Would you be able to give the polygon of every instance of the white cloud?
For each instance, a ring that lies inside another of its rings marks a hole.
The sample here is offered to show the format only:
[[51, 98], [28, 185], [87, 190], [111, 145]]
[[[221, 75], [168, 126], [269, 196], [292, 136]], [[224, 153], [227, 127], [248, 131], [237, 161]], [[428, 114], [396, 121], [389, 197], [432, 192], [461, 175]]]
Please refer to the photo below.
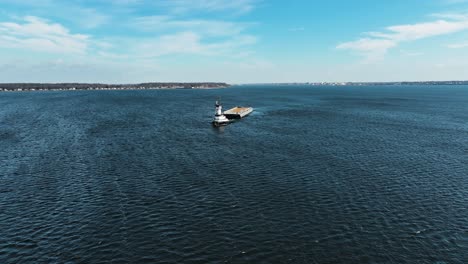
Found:
[[361, 52], [365, 52], [384, 51], [395, 46], [397, 44], [393, 41], [388, 39], [380, 39], [364, 38], [359, 40], [351, 42], [343, 43], [338, 46], [339, 49], [349, 49], [356, 50]]
[[453, 21], [439, 20], [437, 21], [417, 24], [409, 25], [405, 25], [393, 26], [386, 28], [393, 33], [391, 33], [388, 38], [399, 42], [416, 40], [425, 38], [453, 33], [468, 29], [468, 20]]
[[389, 49], [394, 47], [398, 44], [395, 41], [387, 39], [362, 38], [356, 41], [349, 42], [343, 43], [337, 46], [338, 49], [349, 50], [357, 51], [357, 52], [365, 57], [365, 61], [363, 62], [370, 63], [379, 60], [383, 59], [385, 55]]
[[257, 1], [258, 0], [192, 0], [166, 0], [158, 3], [158, 5], [168, 8], [171, 13], [178, 13], [176, 14], [191, 12], [199, 12], [228, 11], [233, 12], [237, 14], [242, 14], [247, 13], [253, 10]]
[[448, 48], [455, 49], [468, 48], [468, 41], [466, 42], [464, 42], [452, 44], [447, 45]]
[[349, 42], [342, 43], [337, 46], [338, 49], [349, 50], [358, 52], [366, 58], [366, 61], [374, 61], [382, 59], [388, 51], [388, 50], [397, 46], [402, 42], [406, 42], [455, 33], [468, 30], [468, 19], [467, 17], [445, 14], [446, 21], [442, 19], [435, 21], [422, 23], [391, 26], [386, 28], [386, 32], [368, 32], [366, 33], [369, 37]]
[[89, 29], [95, 28], [107, 23], [112, 19], [113, 7], [115, 0], [112, 0], [112, 5], [108, 3], [108, 8], [102, 12], [95, 8], [91, 8], [87, 6], [80, 0], [69, 0], [65, 1], [57, 0], [0, 0], [0, 2], [18, 6], [20, 10], [23, 9], [27, 10], [27, 14], [31, 14], [38, 17], [46, 17], [52, 20], [59, 18], [59, 19], [84, 28]]
[[52, 23], [46, 20], [36, 17], [28, 16], [23, 18], [24, 23], [6, 22], [0, 22], [0, 47], [21, 49], [55, 53], [74, 53], [81, 54], [86, 52], [88, 45], [89, 36], [80, 34], [71, 34], [68, 29], [61, 25], [56, 23]]
[[143, 43], [136, 46], [135, 53], [140, 53], [144, 57], [152, 57], [165, 55], [172, 54], [198, 54], [206, 52], [201, 43], [200, 42], [200, 37], [198, 34], [191, 32], [183, 32], [178, 34], [168, 35], [162, 36], [153, 40], [146, 40], [141, 42]]
[[203, 41], [202, 36], [194, 32], [188, 31], [174, 34], [164, 35], [157, 38], [141, 40], [139, 44], [133, 47], [131, 52], [135, 57], [140, 58], [156, 57], [174, 54], [186, 54], [210, 56], [217, 55], [224, 55], [240, 53], [237, 48], [244, 46], [253, 44], [257, 41], [256, 37], [247, 35], [236, 36], [223, 41], [211, 42]]
[[168, 16], [147, 16], [137, 18], [132, 22], [133, 26], [141, 30], [148, 31], [171, 31], [175, 30], [190, 31], [195, 31], [201, 34], [215, 36], [235, 35], [241, 33], [245, 28], [251, 24], [245, 23], [239, 23], [226, 21], [216, 20], [190, 19], [192, 20], [178, 20]]
[[411, 57], [420, 56], [424, 54], [425, 53], [413, 51], [401, 50], [400, 49], [400, 53], [406, 56]]
[[[259, 39], [247, 31], [257, 23], [240, 21], [237, 16], [251, 11], [259, 0], [242, 0], [238, 1], [216, 0], [162, 0], [158, 1], [142, 0], [96, 0], [96, 6], [85, 5], [83, 0], [71, 0], [66, 4], [56, 0], [25, 0], [17, 3], [26, 11], [17, 14], [33, 14], [34, 16], [20, 17], [7, 14], [10, 19], [0, 18], [0, 49], [16, 49], [2, 58], [2, 63], [8, 62], [5, 67], [8, 71], [0, 73], [0, 80], [33, 81], [77, 81], [78, 75], [80, 81], [107, 80], [122, 82], [150, 80], [192, 80], [204, 81], [211, 78], [218, 79], [223, 71], [217, 67], [224, 67], [227, 62], [230, 68], [240, 67], [244, 68], [267, 67], [268, 63], [256, 57], [252, 47]], [[192, 74], [190, 78], [179, 73], [179, 58], [187, 58], [188, 62], [183, 65], [186, 74]], [[114, 28], [110, 34], [93, 29], [101, 25]], [[137, 18], [133, 17], [143, 8], [151, 15]], [[204, 73], [207, 67], [216, 68], [218, 74]], [[198, 65], [203, 61], [203, 67], [193, 67], [192, 58]], [[229, 65], [240, 61], [244, 63]], [[15, 4], [14, 0], [5, 0]], [[103, 7], [109, 8], [104, 13]], [[25, 77], [26, 72], [32, 73]], [[13, 70], [15, 65], [19, 70]], [[21, 64], [18, 59], [24, 60]]]
[[249, 23], [219, 20], [191, 19], [178, 19], [174, 16], [164, 15], [166, 16], [152, 16], [140, 17], [133, 20], [130, 26], [148, 33], [163, 34], [155, 38], [144, 38], [139, 41], [141, 43], [133, 47], [135, 53], [141, 54], [137, 57], [146, 56], [155, 57], [172, 54], [189, 54], [209, 56], [216, 55], [236, 56], [250, 52], [245, 50], [245, 47], [255, 44], [258, 38], [243, 32], [255, 23]]
[[430, 15], [432, 17], [440, 18], [441, 19], [458, 20], [466, 20], [468, 19], [468, 15], [464, 13], [435, 13]]

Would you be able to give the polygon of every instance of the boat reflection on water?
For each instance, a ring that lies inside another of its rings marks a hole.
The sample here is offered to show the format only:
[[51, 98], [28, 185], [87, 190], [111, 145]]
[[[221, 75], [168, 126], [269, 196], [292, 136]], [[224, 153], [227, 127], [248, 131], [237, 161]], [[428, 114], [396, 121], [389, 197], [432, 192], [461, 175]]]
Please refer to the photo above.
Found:
[[223, 134], [225, 132], [226, 126], [217, 126], [213, 125], [212, 128], [212, 130], [219, 134]]

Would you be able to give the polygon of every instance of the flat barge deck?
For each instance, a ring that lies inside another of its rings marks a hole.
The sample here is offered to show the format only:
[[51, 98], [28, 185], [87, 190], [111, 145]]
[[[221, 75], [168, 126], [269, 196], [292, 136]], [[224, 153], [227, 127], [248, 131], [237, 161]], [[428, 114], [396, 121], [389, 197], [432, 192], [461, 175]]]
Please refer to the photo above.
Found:
[[248, 115], [253, 112], [253, 108], [251, 107], [240, 107], [238, 106], [225, 111], [223, 112], [224, 116], [225, 116], [229, 119], [240, 119]]

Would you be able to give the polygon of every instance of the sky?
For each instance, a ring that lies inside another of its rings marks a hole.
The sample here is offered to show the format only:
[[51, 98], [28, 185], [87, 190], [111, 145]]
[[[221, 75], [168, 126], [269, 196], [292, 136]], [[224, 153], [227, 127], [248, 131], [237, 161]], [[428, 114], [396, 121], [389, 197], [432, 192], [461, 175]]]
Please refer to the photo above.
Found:
[[170, 81], [185, 82], [217, 81], [231, 83], [386, 81], [468, 80], [468, 0], [326, 0], [79, 0], [0, 0], [0, 82], [86, 82], [119, 83], [162, 82]]

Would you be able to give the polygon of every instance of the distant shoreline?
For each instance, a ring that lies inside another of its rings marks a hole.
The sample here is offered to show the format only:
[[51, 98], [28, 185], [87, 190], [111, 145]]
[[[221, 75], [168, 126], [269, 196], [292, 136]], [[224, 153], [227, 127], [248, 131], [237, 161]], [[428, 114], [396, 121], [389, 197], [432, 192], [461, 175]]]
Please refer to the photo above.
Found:
[[99, 90], [148, 90], [171, 89], [207, 89], [226, 88], [232, 86], [226, 83], [211, 82], [195, 83], [177, 83], [151, 83], [129, 84], [112, 84], [90, 83], [0, 83], [0, 92], [15, 92], [36, 91], [68, 91]]
[[364, 86], [400, 86], [423, 85], [433, 86], [442, 85], [450, 86], [451, 85], [468, 85], [468, 81], [421, 81], [417, 82], [307, 82], [303, 83], [299, 82], [287, 83], [269, 83], [231, 84], [216, 82], [187, 83], [167, 82], [158, 82], [134, 84], [113, 84], [91, 83], [0, 83], [0, 92], [18, 92], [41, 91], [69, 91], [100, 90], [153, 90], [176, 89], [214, 89], [225, 88], [233, 86], [263, 85], [278, 86]]
[[403, 82], [304, 82], [282, 83], [261, 83], [239, 84], [240, 85], [275, 85], [277, 86], [282, 85], [286, 86], [291, 85], [299, 85], [322, 86], [396, 86], [419, 85], [468, 85], [468, 81], [417, 81], [411, 82], [405, 81]]

